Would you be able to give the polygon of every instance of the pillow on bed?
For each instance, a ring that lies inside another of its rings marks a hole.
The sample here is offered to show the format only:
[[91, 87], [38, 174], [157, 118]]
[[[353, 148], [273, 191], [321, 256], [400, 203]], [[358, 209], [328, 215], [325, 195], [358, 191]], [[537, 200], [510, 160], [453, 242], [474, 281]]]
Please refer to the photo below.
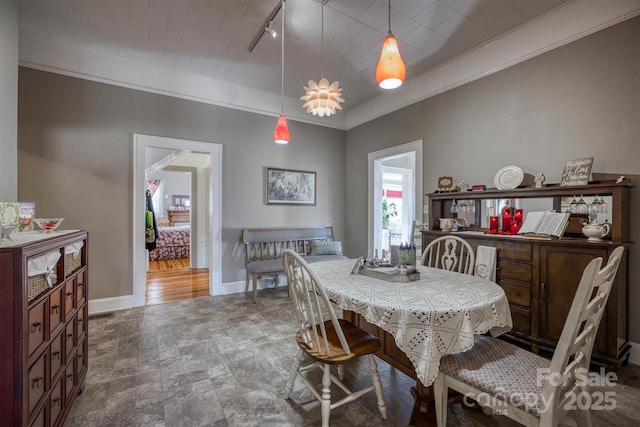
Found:
[[311, 255], [342, 255], [342, 245], [341, 241], [311, 241]]

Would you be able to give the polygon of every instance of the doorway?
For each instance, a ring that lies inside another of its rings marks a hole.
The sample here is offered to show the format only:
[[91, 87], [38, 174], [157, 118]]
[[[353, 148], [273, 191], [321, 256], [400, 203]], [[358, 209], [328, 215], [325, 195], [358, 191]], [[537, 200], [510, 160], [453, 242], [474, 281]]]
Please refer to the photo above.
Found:
[[412, 142], [369, 153], [369, 196], [368, 251], [372, 256], [383, 249], [388, 250], [390, 243], [397, 244], [410, 241], [411, 225], [414, 219], [422, 219], [423, 191], [422, 151], [423, 144], [422, 140]]
[[191, 222], [192, 236], [196, 236], [192, 245], [194, 252], [190, 262], [192, 266], [203, 266], [208, 269], [208, 295], [221, 295], [221, 204], [222, 148], [220, 144], [160, 137], [147, 135], [134, 134], [133, 139], [134, 176], [133, 183], [133, 284], [134, 306], [145, 306], [147, 262], [144, 234], [144, 220], [146, 179], [145, 174], [146, 165], [145, 160], [147, 150], [168, 150], [173, 152], [196, 153], [207, 156], [209, 166], [200, 173], [192, 174], [191, 182], [193, 190], [190, 194], [189, 207], [195, 220]]

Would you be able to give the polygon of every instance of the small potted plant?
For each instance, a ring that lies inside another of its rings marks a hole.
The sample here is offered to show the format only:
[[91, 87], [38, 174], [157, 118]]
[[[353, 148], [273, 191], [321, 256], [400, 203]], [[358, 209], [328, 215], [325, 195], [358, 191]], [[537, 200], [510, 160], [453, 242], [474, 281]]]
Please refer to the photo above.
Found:
[[382, 203], [382, 223], [384, 229], [389, 229], [389, 221], [391, 217], [397, 216], [397, 207], [395, 203], [389, 202], [387, 198], [383, 198]]

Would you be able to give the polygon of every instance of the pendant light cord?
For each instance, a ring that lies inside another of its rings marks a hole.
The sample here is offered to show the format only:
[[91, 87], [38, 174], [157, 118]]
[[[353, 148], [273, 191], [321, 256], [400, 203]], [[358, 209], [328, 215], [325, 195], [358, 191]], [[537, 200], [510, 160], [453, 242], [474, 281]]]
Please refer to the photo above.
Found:
[[391, 33], [391, 20], [390, 15], [391, 11], [390, 6], [390, 0], [388, 0], [388, 32]]
[[281, 113], [284, 114], [284, 46], [285, 40], [284, 42], [285, 34], [285, 0], [282, 0], [282, 29], [281, 34], [282, 38], [281, 43]]
[[324, 2], [321, 2], [321, 78], [324, 78]]

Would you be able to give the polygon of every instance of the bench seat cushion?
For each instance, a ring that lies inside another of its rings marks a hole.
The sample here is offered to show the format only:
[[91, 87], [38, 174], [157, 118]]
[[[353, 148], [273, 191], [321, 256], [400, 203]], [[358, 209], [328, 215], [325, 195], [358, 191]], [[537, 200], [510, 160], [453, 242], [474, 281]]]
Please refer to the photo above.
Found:
[[283, 264], [281, 259], [272, 259], [270, 260], [265, 260], [253, 261], [247, 264], [246, 268], [249, 272], [257, 274], [275, 273], [283, 271]]
[[[249, 272], [256, 274], [263, 274], [283, 272], [283, 268], [282, 259], [277, 259], [254, 261], [248, 263], [246, 267]], [[309, 263], [343, 259], [347, 259], [347, 257], [340, 255], [310, 255], [303, 258]]]

